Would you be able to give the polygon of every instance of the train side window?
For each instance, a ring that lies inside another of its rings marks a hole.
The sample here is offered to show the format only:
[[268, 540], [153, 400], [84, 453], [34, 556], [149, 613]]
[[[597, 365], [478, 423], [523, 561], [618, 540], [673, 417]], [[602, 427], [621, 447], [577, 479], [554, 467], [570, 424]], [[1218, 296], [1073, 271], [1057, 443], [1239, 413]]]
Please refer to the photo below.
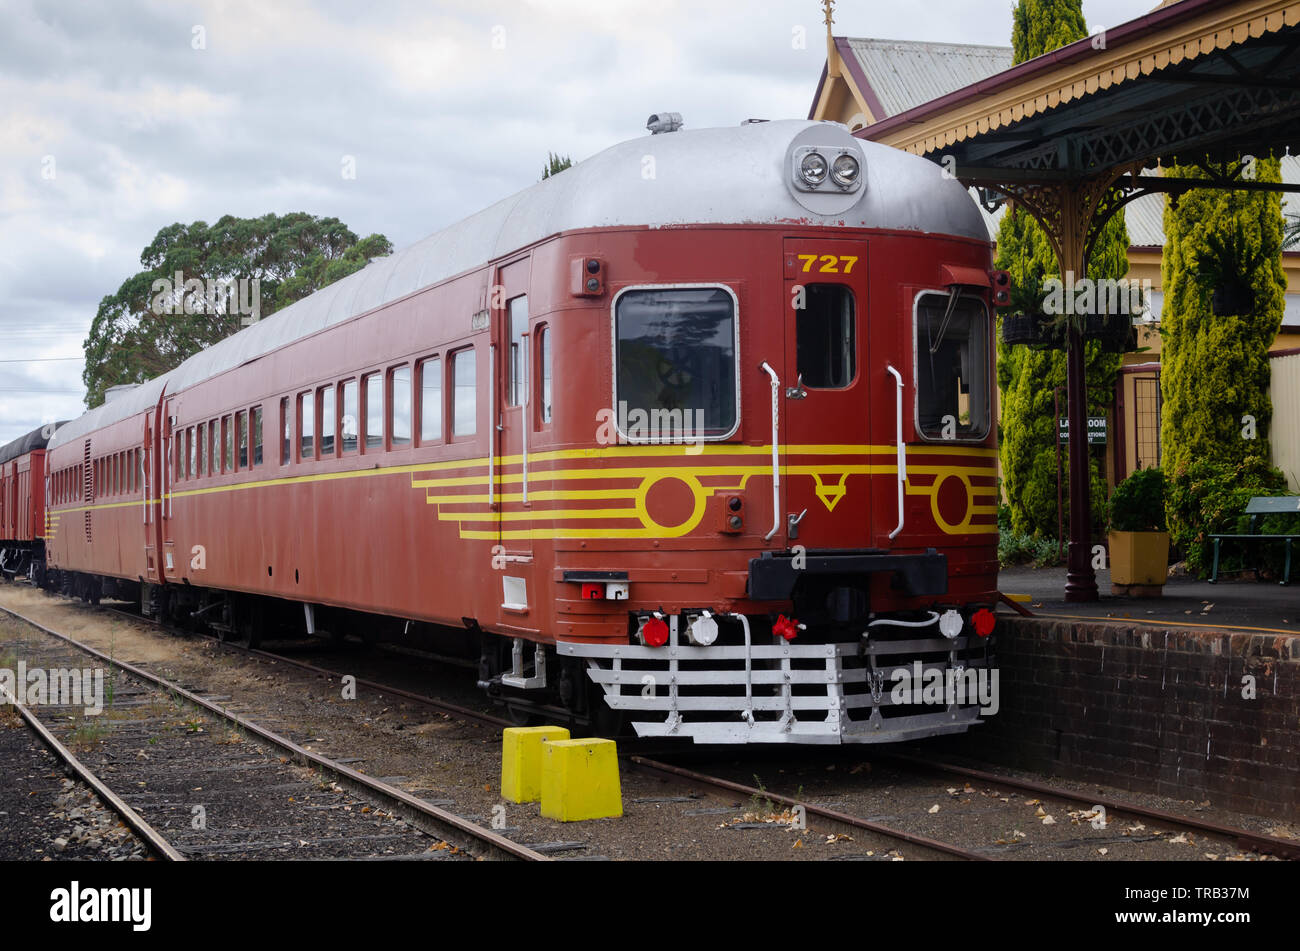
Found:
[[236, 422], [238, 455], [237, 465], [239, 470], [247, 470], [249, 461], [248, 415], [246, 411], [239, 411], [235, 417]]
[[222, 419], [222, 435], [223, 439], [222, 460], [222, 472], [231, 472], [234, 468], [234, 434], [232, 417], [228, 415]]
[[288, 466], [292, 460], [292, 419], [289, 408], [289, 398], [285, 397], [280, 400], [280, 427], [282, 434], [281, 466]]
[[476, 434], [477, 413], [476, 352], [473, 347], [451, 354], [451, 361], [453, 394], [452, 433], [458, 437]]
[[215, 476], [219, 470], [219, 463], [218, 458], [220, 445], [218, 420], [214, 419], [209, 422], [208, 433], [208, 476]]
[[353, 379], [343, 382], [342, 387], [342, 397], [340, 429], [341, 437], [341, 449], [344, 454], [356, 452], [358, 447], [359, 398], [357, 381]]
[[524, 337], [528, 329], [528, 305], [526, 296], [520, 296], [507, 301], [509, 336], [509, 357], [510, 383], [507, 393], [507, 403], [511, 406], [522, 406], [526, 397], [527, 375], [524, 351]]
[[639, 425], [629, 426], [634, 432], [622, 434], [637, 442], [675, 442], [687, 437], [717, 439], [728, 438], [739, 426], [737, 385], [736, 298], [727, 288], [717, 286], [632, 288], [620, 292], [615, 303], [615, 406], [627, 405], [629, 415], [661, 421], [648, 433], [638, 433]]
[[189, 454], [188, 465], [188, 478], [194, 478], [199, 475], [198, 462], [198, 450], [196, 440], [196, 427], [190, 427], [188, 431]]
[[420, 365], [420, 439], [422, 445], [432, 444], [442, 437], [442, 390], [441, 361], [439, 357], [424, 360]]
[[389, 420], [390, 432], [390, 447], [409, 446], [411, 442], [412, 424], [412, 401], [411, 370], [409, 366], [403, 365], [390, 371], [391, 387], [391, 396]]
[[364, 399], [365, 441], [364, 445], [366, 449], [383, 449], [383, 417], [382, 374], [373, 373], [364, 377]]
[[988, 313], [981, 301], [972, 297], [960, 297], [954, 302], [947, 293], [929, 292], [917, 296], [915, 319], [915, 422], [920, 437], [930, 441], [983, 440], [990, 430], [991, 392], [989, 367], [991, 335]]
[[552, 414], [552, 351], [551, 332], [548, 325], [538, 325], [535, 334], [538, 344], [538, 359], [540, 366], [540, 418], [543, 423], [551, 422]]
[[299, 435], [299, 462], [315, 458], [315, 440], [314, 409], [315, 397], [312, 390], [299, 394], [298, 401]]
[[334, 385], [319, 388], [320, 410], [320, 454], [322, 458], [334, 456], [337, 426], [336, 397]]
[[251, 411], [252, 444], [253, 442], [252, 466], [257, 467], [262, 466], [264, 453], [263, 416], [262, 406], [256, 406]]
[[852, 384], [856, 377], [856, 319], [854, 294], [850, 288], [837, 284], [810, 284], [805, 286], [805, 306], [796, 312], [797, 371], [804, 387], [817, 389], [843, 389]]
[[207, 460], [208, 456], [207, 451], [207, 427], [206, 423], [201, 423], [196, 427], [197, 441], [198, 445], [197, 452], [197, 460], [196, 477], [201, 478], [206, 474]]

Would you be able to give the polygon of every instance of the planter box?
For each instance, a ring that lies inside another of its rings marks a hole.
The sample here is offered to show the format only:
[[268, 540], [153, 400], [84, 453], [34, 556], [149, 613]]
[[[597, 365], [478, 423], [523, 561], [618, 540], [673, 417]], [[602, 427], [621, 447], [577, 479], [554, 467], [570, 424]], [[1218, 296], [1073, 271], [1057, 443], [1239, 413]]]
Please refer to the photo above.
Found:
[[1111, 531], [1108, 536], [1111, 573], [1111, 580], [1114, 585], [1162, 586], [1167, 578], [1169, 546], [1169, 534], [1165, 532], [1125, 532]]

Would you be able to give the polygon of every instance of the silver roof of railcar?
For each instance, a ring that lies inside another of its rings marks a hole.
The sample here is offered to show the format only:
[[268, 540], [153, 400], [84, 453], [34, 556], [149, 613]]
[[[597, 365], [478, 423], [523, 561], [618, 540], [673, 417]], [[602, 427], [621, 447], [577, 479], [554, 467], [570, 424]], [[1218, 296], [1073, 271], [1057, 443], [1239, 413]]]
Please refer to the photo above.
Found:
[[[163, 385], [175, 393], [274, 351], [290, 343], [558, 233], [585, 228], [621, 226], [667, 227], [691, 224], [798, 224], [899, 229], [989, 239], [977, 205], [957, 181], [946, 179], [936, 164], [889, 147], [849, 137], [842, 125], [804, 120], [783, 120], [723, 128], [679, 131], [622, 142], [330, 285], [197, 354], [173, 370], [62, 427], [50, 444], [53, 449], [100, 427], [138, 413], [156, 403]], [[858, 201], [844, 213], [822, 216], [807, 211], [787, 186], [786, 149], [797, 135], [814, 125], [857, 145], [865, 155], [865, 186]], [[645, 173], [651, 159], [654, 175]]]

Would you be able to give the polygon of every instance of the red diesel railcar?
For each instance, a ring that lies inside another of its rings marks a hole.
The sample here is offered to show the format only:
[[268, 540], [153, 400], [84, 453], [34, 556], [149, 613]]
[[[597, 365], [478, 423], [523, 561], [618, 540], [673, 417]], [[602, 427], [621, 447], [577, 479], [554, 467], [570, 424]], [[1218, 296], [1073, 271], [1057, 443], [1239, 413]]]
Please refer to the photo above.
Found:
[[782, 121], [650, 136], [611, 148], [288, 307], [60, 429], [51, 445], [51, 565], [77, 594], [139, 597], [145, 608], [247, 637], [293, 616], [311, 632], [361, 620], [367, 631], [394, 625], [481, 644], [480, 683], [521, 712], [559, 709], [603, 729], [624, 715], [641, 735], [683, 736], [709, 742], [880, 742], [964, 730], [979, 718], [981, 701], [899, 689], [900, 679], [988, 674], [997, 563], [991, 244], [976, 204], [929, 162], [852, 137], [838, 124]]
[[10, 580], [18, 576], [26, 576], [41, 584], [44, 580], [46, 521], [45, 496], [45, 461], [47, 444], [60, 423], [50, 423], [19, 438], [0, 448], [0, 575]]

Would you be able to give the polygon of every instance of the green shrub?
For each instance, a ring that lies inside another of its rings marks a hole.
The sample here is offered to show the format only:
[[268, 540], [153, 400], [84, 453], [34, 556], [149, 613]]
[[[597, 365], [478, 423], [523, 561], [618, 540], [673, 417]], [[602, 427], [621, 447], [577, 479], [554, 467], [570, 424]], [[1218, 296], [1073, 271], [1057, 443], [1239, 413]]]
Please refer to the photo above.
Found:
[[1109, 502], [1108, 510], [1110, 530], [1125, 532], [1160, 532], [1166, 530], [1166, 480], [1163, 472], [1157, 468], [1146, 468], [1133, 472], [1117, 486]]
[[1024, 564], [1037, 568], [1049, 567], [1061, 564], [1058, 541], [1052, 538], [1003, 530], [999, 538], [998, 554], [1000, 567], [1004, 568]]
[[[1205, 460], [1191, 463], [1169, 480], [1166, 498], [1166, 511], [1172, 544], [1185, 560], [1188, 571], [1202, 577], [1207, 576], [1212, 559], [1212, 545], [1207, 536], [1217, 533], [1246, 533], [1250, 521], [1244, 511], [1252, 497], [1287, 495], [1287, 480], [1280, 471], [1270, 466], [1264, 456], [1252, 455], [1235, 465]], [[1265, 567], [1276, 571], [1279, 566], [1271, 564], [1275, 552], [1259, 551], [1253, 547], [1246, 554], [1253, 562], [1257, 553]], [[1230, 545], [1225, 554], [1231, 554], [1235, 565], [1240, 565], [1239, 549]], [[1269, 523], [1283, 524], [1271, 516], [1260, 525], [1262, 532]]]

